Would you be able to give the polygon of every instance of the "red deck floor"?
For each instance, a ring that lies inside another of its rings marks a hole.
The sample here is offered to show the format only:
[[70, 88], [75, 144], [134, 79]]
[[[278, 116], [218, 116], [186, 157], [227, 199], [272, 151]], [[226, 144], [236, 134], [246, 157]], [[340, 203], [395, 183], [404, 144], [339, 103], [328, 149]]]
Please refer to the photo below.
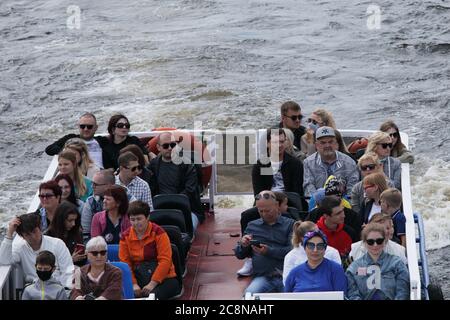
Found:
[[[240, 213], [244, 210], [240, 209], [216, 209], [215, 214], [207, 217], [204, 223], [200, 225], [196, 233], [196, 237], [192, 245], [187, 263], [188, 272], [184, 280], [184, 293], [181, 299], [188, 300], [238, 300], [242, 298], [242, 293], [250, 281], [250, 277], [238, 278], [235, 272], [243, 266], [243, 261], [238, 259], [234, 256], [233, 249], [240, 238]], [[234, 237], [231, 235], [239, 235]]]

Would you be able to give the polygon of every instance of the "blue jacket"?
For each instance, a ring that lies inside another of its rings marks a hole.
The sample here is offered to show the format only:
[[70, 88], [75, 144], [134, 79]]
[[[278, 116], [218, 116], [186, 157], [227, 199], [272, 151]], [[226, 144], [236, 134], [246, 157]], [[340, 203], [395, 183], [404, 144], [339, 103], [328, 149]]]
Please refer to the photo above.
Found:
[[347, 269], [346, 274], [348, 281], [348, 298], [351, 300], [365, 300], [377, 289], [381, 291], [388, 299], [395, 300], [408, 300], [410, 295], [409, 286], [409, 274], [405, 265], [399, 257], [383, 252], [375, 263], [368, 253], [353, 262]]
[[311, 269], [307, 262], [303, 263], [291, 270], [286, 280], [285, 288], [285, 292], [313, 292], [336, 291], [343, 291], [345, 296], [347, 291], [347, 280], [342, 266], [333, 261], [324, 258], [321, 264], [314, 269]]

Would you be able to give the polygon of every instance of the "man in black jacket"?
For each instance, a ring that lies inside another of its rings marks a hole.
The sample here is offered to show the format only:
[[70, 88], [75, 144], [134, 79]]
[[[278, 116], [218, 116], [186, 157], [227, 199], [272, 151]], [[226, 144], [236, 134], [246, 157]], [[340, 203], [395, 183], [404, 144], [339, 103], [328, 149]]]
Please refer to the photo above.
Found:
[[289, 129], [293, 132], [294, 136], [294, 144], [299, 150], [301, 147], [301, 138], [306, 132], [305, 127], [301, 125], [301, 121], [303, 117], [300, 106], [296, 102], [292, 101], [287, 101], [281, 105], [280, 109], [281, 113], [281, 121], [279, 124], [279, 128], [285, 128]]
[[267, 132], [267, 149], [269, 157], [262, 156], [253, 167], [252, 172], [252, 178], [253, 190], [255, 195], [259, 194], [261, 191], [266, 190], [298, 193], [302, 201], [303, 207], [307, 208], [304, 198], [303, 185], [303, 165], [301, 161], [286, 152], [286, 136], [283, 129], [269, 129]]
[[66, 135], [50, 145], [46, 147], [45, 151], [48, 155], [52, 156], [60, 153], [63, 149], [65, 144], [69, 139], [76, 138], [81, 138], [86, 144], [88, 148], [89, 154], [92, 159], [99, 168], [103, 168], [102, 146], [105, 140], [105, 137], [94, 136], [98, 127], [95, 116], [91, 113], [84, 113], [80, 118], [78, 122], [79, 134], [70, 134]]
[[189, 198], [192, 213], [193, 223], [194, 231], [200, 221], [201, 223], [205, 218], [202, 208], [199, 188], [198, 177], [195, 165], [179, 161], [174, 162], [172, 157], [176, 152], [177, 143], [174, 136], [169, 132], [165, 132], [156, 137], [157, 141], [157, 148], [160, 154], [151, 161], [148, 167], [152, 174], [150, 182], [151, 192], [153, 196], [160, 194], [184, 194]]

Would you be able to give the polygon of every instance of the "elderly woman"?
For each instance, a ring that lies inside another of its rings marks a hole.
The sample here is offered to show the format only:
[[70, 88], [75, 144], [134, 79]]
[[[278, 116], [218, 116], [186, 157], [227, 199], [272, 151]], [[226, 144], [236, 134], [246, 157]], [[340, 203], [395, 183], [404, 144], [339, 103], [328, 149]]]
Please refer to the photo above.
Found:
[[[384, 174], [383, 167], [379, 158], [375, 153], [366, 153], [360, 157], [358, 161], [358, 168], [360, 171], [363, 180], [367, 175], [373, 173], [377, 173]], [[365, 194], [362, 180], [353, 186], [351, 197], [351, 204], [353, 211], [360, 212], [362, 206], [363, 206], [365, 198]], [[389, 187], [394, 187], [394, 183], [386, 176], [386, 182]]]
[[136, 297], [147, 297], [150, 293], [154, 293], [157, 299], [161, 300], [168, 299], [178, 294], [181, 290], [172, 260], [172, 253], [170, 241], [168, 236], [164, 229], [148, 220], [150, 209], [147, 203], [142, 201], [135, 201], [130, 204], [128, 211], [129, 218], [132, 226], [123, 236], [120, 241], [119, 248], [119, 256], [120, 260], [128, 264], [132, 272], [132, 279], [134, 292]]
[[347, 280], [343, 269], [341, 265], [324, 257], [327, 246], [327, 237], [319, 230], [314, 230], [306, 233], [303, 238], [303, 246], [307, 257], [307, 261], [292, 269], [286, 279], [285, 286], [285, 292], [311, 292], [334, 291], [343, 291], [345, 295], [347, 288]]
[[377, 154], [380, 160], [383, 165], [383, 170], [385, 174], [388, 178], [394, 182], [394, 186], [398, 189], [401, 189], [401, 162], [396, 158], [390, 156], [393, 145], [392, 139], [387, 133], [383, 132], [377, 132], [369, 137], [368, 142], [365, 154], [371, 152]]
[[107, 129], [109, 133], [108, 142], [102, 147], [103, 153], [103, 163], [105, 169], [112, 168], [115, 170], [118, 168], [118, 160], [119, 154], [121, 149], [128, 145], [132, 144], [136, 145], [141, 149], [143, 153], [146, 158], [146, 162], [148, 162], [148, 151], [141, 142], [138, 137], [129, 135], [130, 123], [127, 117], [122, 114], [116, 114], [111, 117], [109, 121]]
[[74, 287], [71, 292], [71, 300], [118, 300], [122, 299], [122, 271], [118, 268], [108, 263], [107, 262], [107, 245], [105, 241], [100, 235], [89, 240], [86, 245], [87, 256], [90, 264], [83, 266], [79, 272], [75, 270], [74, 281]]
[[367, 249], [367, 253], [362, 257], [354, 261], [347, 270], [346, 274], [348, 281], [348, 298], [352, 300], [405, 300], [409, 298], [409, 274], [405, 265], [399, 257], [386, 253], [384, 250], [387, 241], [387, 237], [384, 227], [378, 224], [369, 224], [364, 229], [362, 233], [362, 240]]
[[[296, 221], [293, 226], [292, 242], [293, 248], [284, 258], [283, 275], [283, 282], [285, 283], [288, 276], [292, 269], [307, 261], [307, 257], [306, 252], [302, 245], [305, 234], [309, 232], [318, 230], [316, 224], [310, 221]], [[328, 245], [325, 250], [324, 257], [341, 265], [341, 260], [339, 252], [334, 248]]]
[[390, 156], [398, 159], [403, 163], [408, 163], [412, 164], [414, 161], [414, 157], [411, 151], [410, 152], [402, 142], [398, 126], [392, 121], [389, 120], [385, 122], [380, 126], [380, 131], [387, 133], [392, 139], [393, 146], [391, 150]]
[[103, 207], [105, 210], [95, 214], [92, 220], [91, 229], [91, 237], [99, 236], [99, 235], [103, 236], [108, 244], [118, 244], [121, 236], [131, 225], [127, 213], [129, 203], [127, 193], [125, 188], [117, 185], [112, 185], [105, 190], [104, 195]]

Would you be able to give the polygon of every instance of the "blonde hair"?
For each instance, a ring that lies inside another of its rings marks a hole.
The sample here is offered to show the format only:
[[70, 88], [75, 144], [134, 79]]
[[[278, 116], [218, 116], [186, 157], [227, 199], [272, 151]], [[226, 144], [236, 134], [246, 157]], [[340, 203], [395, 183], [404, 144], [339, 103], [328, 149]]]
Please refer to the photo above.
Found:
[[364, 154], [359, 158], [358, 163], [358, 168], [361, 169], [361, 165], [363, 161], [368, 161], [368, 160], [373, 162], [378, 166], [382, 165], [381, 164], [381, 162], [377, 154], [372, 152], [369, 152]]
[[384, 132], [378, 131], [371, 135], [368, 139], [368, 143], [365, 154], [366, 153], [370, 153], [368, 152], [376, 153], [377, 144], [378, 144], [387, 139], [391, 140], [390, 135]]
[[312, 112], [314, 114], [321, 118], [322, 122], [323, 122], [323, 126], [328, 126], [334, 128], [332, 129], [337, 129], [336, 126], [334, 119], [331, 113], [325, 109], [319, 108]]
[[316, 230], [317, 228], [316, 224], [310, 221], [303, 221], [305, 222], [300, 221], [296, 221], [293, 226], [293, 230], [291, 242], [294, 248], [295, 247], [299, 247], [299, 245], [302, 241], [304, 236], [307, 232]]
[[73, 180], [74, 184], [77, 188], [77, 195], [76, 193], [77, 198], [79, 198], [84, 195], [87, 191], [87, 188], [82, 173], [81, 173], [76, 161], [76, 156], [73, 151], [69, 150], [64, 150], [58, 154], [58, 161], [62, 158], [72, 162], [74, 170], [73, 173]]
[[363, 186], [367, 184], [369, 184], [376, 185], [380, 194], [387, 189], [388, 189], [388, 187], [384, 173], [372, 173], [363, 178]]
[[364, 228], [361, 234], [361, 238], [363, 242], [366, 242], [367, 240], [368, 234], [371, 232], [378, 232], [383, 236], [381, 237], [386, 238], [385, 228], [380, 224], [378, 223], [368, 223]]
[[79, 166], [83, 175], [87, 175], [87, 173], [91, 165], [95, 162], [90, 158], [87, 146], [85, 142], [84, 142], [80, 139], [71, 139], [66, 142], [64, 149], [70, 149], [75, 150], [80, 153], [81, 158], [81, 162]]
[[400, 191], [398, 189], [394, 188], [390, 188], [383, 191], [380, 196], [380, 200], [384, 200], [390, 207], [399, 208], [401, 208], [400, 207], [402, 203], [402, 195]]
[[295, 140], [293, 132], [289, 129], [287, 128], [283, 128], [283, 129], [285, 133], [286, 139], [288, 143], [286, 147], [286, 151], [292, 155], [293, 155], [294, 147], [293, 149], [294, 138]]

